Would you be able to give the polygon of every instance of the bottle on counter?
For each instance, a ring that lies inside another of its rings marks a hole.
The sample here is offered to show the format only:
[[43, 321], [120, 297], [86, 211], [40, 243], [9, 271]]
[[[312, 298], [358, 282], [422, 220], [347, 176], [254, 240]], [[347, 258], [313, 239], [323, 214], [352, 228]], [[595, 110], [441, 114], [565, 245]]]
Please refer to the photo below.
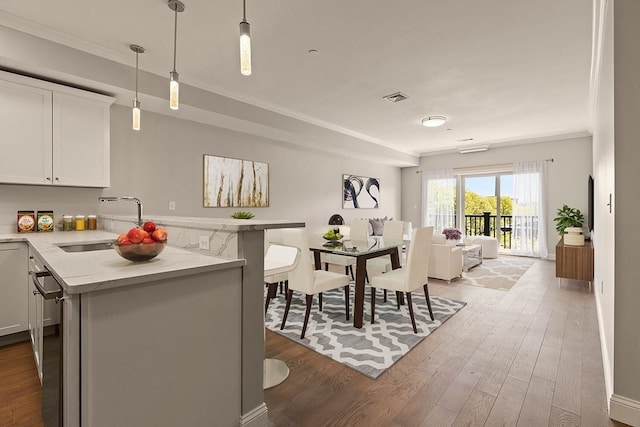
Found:
[[76, 215], [75, 218], [75, 229], [76, 231], [80, 231], [85, 230], [85, 216], [83, 215]]
[[74, 229], [74, 219], [72, 215], [63, 215], [62, 218], [62, 230], [65, 231], [73, 231]]
[[97, 228], [97, 216], [95, 215], [88, 215], [87, 218], [87, 229], [90, 230], [96, 230]]

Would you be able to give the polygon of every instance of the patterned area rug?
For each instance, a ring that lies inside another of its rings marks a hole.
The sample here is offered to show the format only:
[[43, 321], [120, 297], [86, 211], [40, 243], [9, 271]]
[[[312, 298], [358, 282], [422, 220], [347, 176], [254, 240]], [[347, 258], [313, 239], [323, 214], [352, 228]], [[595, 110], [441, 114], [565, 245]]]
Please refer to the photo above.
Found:
[[495, 259], [485, 259], [482, 264], [475, 267], [467, 272], [463, 272], [463, 276], [459, 279], [455, 279], [455, 283], [459, 283], [476, 286], [504, 290], [509, 290], [527, 270], [534, 262], [533, 258], [513, 256], [500, 255]]
[[[305, 304], [303, 295], [295, 291], [285, 329], [281, 331], [280, 326], [286, 302], [284, 295], [279, 295], [271, 303], [264, 323], [269, 329], [374, 379], [380, 375], [443, 323], [463, 307], [467, 303], [434, 296], [430, 297], [435, 320], [431, 322], [423, 293], [414, 292], [412, 296], [418, 334], [413, 333], [407, 305], [402, 305], [400, 311], [396, 309], [395, 294], [390, 295], [386, 304], [381, 299], [382, 292], [378, 291], [379, 299], [376, 303], [376, 324], [370, 324], [370, 297], [367, 291], [365, 307], [365, 318], [363, 328], [359, 329], [353, 327], [353, 320], [346, 321], [344, 309], [344, 291], [340, 289], [323, 293], [323, 312], [318, 311], [318, 298], [314, 296], [314, 301], [304, 341], [300, 339], [301, 330], [304, 318]], [[353, 285], [350, 295], [353, 301]]]

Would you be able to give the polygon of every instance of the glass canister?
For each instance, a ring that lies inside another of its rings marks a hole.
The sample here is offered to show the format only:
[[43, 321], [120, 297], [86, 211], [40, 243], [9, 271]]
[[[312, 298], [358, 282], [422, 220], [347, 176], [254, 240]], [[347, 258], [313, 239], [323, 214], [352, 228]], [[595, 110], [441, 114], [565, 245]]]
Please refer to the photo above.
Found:
[[78, 215], [76, 216], [75, 217], [75, 230], [78, 231], [85, 230], [85, 216], [83, 215]]
[[96, 230], [97, 228], [97, 216], [95, 215], [88, 215], [87, 218], [87, 229], [90, 230]]
[[73, 231], [74, 229], [74, 225], [73, 216], [71, 215], [63, 215], [62, 218], [62, 227], [63, 231]]

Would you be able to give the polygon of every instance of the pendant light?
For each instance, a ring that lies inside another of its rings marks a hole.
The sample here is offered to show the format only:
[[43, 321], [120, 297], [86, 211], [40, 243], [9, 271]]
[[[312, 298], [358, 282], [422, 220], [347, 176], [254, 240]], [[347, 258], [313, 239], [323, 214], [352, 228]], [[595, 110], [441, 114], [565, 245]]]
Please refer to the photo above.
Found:
[[135, 89], [135, 97], [133, 101], [132, 118], [132, 126], [133, 130], [140, 130], [140, 124], [141, 116], [140, 107], [140, 103], [138, 99], [138, 56], [146, 51], [144, 48], [138, 45], [133, 45], [133, 44], [129, 46], [131, 50], [136, 53], [136, 66]]
[[168, 0], [168, 6], [174, 13], [174, 40], [173, 63], [173, 69], [170, 73], [170, 108], [177, 111], [179, 108], [179, 75], [176, 70], [176, 57], [177, 35], [177, 16], [178, 12], [183, 12], [185, 8], [184, 4], [178, 0]]
[[251, 54], [250, 31], [250, 24], [246, 20], [246, 7], [245, 0], [243, 0], [243, 20], [239, 23], [240, 31], [240, 66], [241, 74], [246, 76], [251, 75]]

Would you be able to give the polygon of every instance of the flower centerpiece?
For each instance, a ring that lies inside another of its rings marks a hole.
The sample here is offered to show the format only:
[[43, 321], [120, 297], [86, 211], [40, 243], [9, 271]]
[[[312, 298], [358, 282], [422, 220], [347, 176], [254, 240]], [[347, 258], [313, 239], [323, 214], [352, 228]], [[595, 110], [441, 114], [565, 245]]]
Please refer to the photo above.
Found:
[[442, 232], [445, 236], [447, 243], [455, 245], [461, 239], [462, 235], [461, 231], [456, 228], [445, 228]]

